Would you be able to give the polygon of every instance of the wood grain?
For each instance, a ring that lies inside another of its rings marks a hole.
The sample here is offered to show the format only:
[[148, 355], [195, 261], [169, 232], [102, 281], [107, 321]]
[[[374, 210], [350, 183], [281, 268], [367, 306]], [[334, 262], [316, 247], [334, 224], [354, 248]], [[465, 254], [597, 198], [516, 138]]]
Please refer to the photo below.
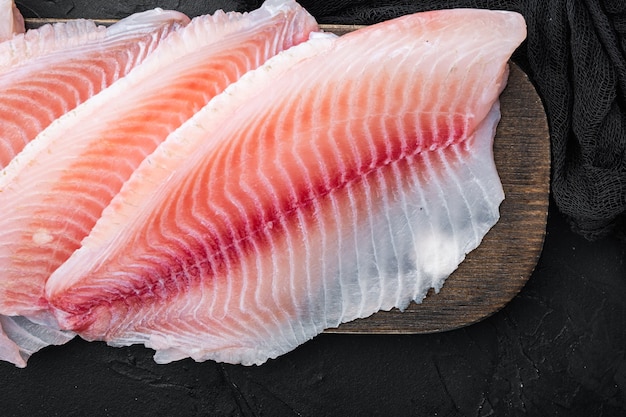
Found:
[[[542, 248], [547, 218], [550, 171], [550, 149], [548, 128], [542, 104], [534, 88], [524, 73], [512, 63], [508, 84], [501, 97], [502, 118], [497, 130], [494, 146], [494, 155], [506, 196], [501, 206], [501, 218], [494, 228], [487, 234], [479, 248], [470, 253], [462, 264], [447, 280], [441, 291], [436, 294], [431, 292], [421, 304], [412, 303], [403, 313], [398, 310], [379, 312], [367, 318], [343, 324], [337, 328], [325, 330], [329, 333], [425, 333], [449, 330], [472, 324], [500, 310], [517, 294], [527, 281], [537, 262]], [[320, 25], [323, 30], [342, 35], [361, 27], [352, 25]], [[61, 19], [26, 19], [27, 27], [32, 28], [48, 23], [65, 21]], [[96, 19], [97, 24], [111, 25], [116, 20]]]

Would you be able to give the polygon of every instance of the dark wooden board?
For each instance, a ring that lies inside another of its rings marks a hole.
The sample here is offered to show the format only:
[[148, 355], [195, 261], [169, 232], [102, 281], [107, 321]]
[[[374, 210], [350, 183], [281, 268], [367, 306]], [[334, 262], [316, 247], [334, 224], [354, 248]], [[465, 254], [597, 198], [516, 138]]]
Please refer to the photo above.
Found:
[[[512, 63], [508, 84], [501, 97], [502, 118], [497, 130], [494, 146], [494, 155], [506, 197], [500, 208], [501, 218], [494, 228], [487, 234], [479, 248], [470, 253], [462, 264], [448, 279], [439, 293], [430, 293], [421, 304], [412, 303], [403, 313], [397, 310], [379, 312], [367, 318], [346, 323], [334, 329], [327, 329], [326, 333], [425, 333], [449, 330], [475, 323], [501, 309], [517, 294], [527, 281], [537, 262], [542, 248], [547, 218], [550, 171], [550, 150], [548, 128], [542, 104], [533, 86], [523, 72]], [[322, 29], [342, 35], [360, 27], [351, 25], [321, 25]], [[27, 27], [32, 28], [48, 23], [63, 21], [62, 19], [26, 19]], [[116, 20], [96, 20], [99, 24], [108, 25]]]

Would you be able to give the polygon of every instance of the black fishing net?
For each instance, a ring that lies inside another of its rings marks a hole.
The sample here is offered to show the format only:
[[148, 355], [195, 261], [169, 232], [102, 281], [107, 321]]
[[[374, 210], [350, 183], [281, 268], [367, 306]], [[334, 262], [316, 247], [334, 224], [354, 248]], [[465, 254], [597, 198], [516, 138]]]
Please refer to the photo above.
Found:
[[471, 7], [519, 11], [525, 16], [528, 27], [528, 38], [513, 58], [529, 75], [544, 103], [550, 128], [552, 152], [552, 195], [561, 212], [569, 218], [574, 229], [591, 240], [613, 233], [625, 239], [626, 215], [626, 0], [527, 0], [493, 1], [483, 0], [365, 1], [344, 0], [310, 1], [302, 0], [302, 4], [322, 23], [370, 24], [409, 13], [437, 8]]

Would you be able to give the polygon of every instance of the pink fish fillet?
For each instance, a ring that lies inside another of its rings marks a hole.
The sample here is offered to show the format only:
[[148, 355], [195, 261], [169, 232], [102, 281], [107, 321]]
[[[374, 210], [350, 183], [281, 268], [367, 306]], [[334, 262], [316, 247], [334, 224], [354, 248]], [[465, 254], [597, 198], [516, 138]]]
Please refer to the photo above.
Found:
[[278, 52], [308, 39], [310, 32], [317, 29], [316, 20], [294, 1], [270, 0], [259, 9], [247, 14], [221, 12], [196, 18], [186, 27], [172, 34], [145, 62], [123, 79], [58, 120], [35, 139], [3, 172], [0, 181], [0, 209], [4, 214], [0, 220], [0, 267], [3, 273], [0, 283], [0, 313], [7, 315], [21, 315], [46, 323], [47, 302], [44, 298], [44, 283], [51, 273], [67, 259], [89, 232], [103, 210], [142, 161], [149, 154], [172, 132], [231, 83]]
[[[168, 34], [188, 23], [189, 19], [181, 13], [157, 9], [131, 16], [108, 28], [98, 27], [92, 22], [84, 20], [62, 24], [49, 25], [14, 36], [11, 40], [0, 43], [0, 167], [8, 164], [21, 148], [56, 118], [120, 78], [145, 59]], [[64, 332], [33, 323], [22, 317], [0, 316], [0, 358], [24, 367], [30, 354], [50, 344], [62, 344], [74, 337], [71, 332]], [[2, 270], [0, 282], [5, 283], [11, 279], [9, 271]], [[41, 258], [32, 258], [33, 263], [41, 262]], [[20, 257], [18, 252], [9, 255]], [[21, 283], [11, 283], [17, 287]]]
[[336, 39], [317, 38], [279, 55], [231, 86], [161, 144], [126, 183], [81, 246], [49, 279], [45, 291], [62, 328], [75, 331], [88, 340], [104, 340], [113, 345], [143, 344], [157, 351], [155, 358], [160, 364], [186, 357], [256, 365], [289, 351], [329, 327], [393, 307], [405, 308], [411, 300], [421, 301], [430, 287], [437, 289], [499, 218], [498, 207], [504, 196], [492, 156], [492, 143], [499, 116], [498, 96], [506, 83], [509, 57], [526, 35], [524, 20], [518, 13], [459, 9], [411, 15], [379, 24]]
[[31, 29], [24, 33], [18, 34], [6, 42], [0, 42], [0, 73], [5, 72], [13, 67], [24, 64], [43, 55], [47, 55], [65, 49], [74, 48], [89, 43], [96, 42], [107, 37], [108, 32], [106, 26], [96, 25], [93, 21], [85, 19], [78, 19], [65, 22], [44, 25], [35, 29]]
[[13, 0], [0, 0], [0, 42], [10, 39], [16, 34], [25, 33], [25, 25], [23, 17]]
[[107, 34], [104, 38], [75, 47], [61, 49], [49, 54], [44, 54], [12, 68], [0, 74], [0, 168], [5, 167], [20, 150], [54, 120], [125, 75], [134, 67], [145, 59], [164, 38], [174, 30], [188, 23], [189, 19], [184, 15], [178, 12], [157, 9], [134, 15], [117, 23], [106, 30]]

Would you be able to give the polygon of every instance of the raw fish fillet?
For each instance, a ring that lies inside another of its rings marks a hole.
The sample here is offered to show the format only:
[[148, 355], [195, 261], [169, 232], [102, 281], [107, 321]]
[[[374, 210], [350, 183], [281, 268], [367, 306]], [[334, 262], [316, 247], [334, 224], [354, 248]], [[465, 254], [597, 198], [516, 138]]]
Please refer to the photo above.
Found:
[[43, 55], [51, 54], [60, 50], [73, 48], [82, 45], [104, 39], [107, 35], [107, 27], [97, 25], [92, 20], [80, 19], [53, 24], [47, 24], [35, 29], [31, 29], [24, 33], [18, 34], [9, 40], [0, 43], [0, 72], [4, 72], [18, 65], [23, 65], [29, 61]]
[[32, 354], [49, 345], [60, 345], [66, 343], [76, 335], [72, 332], [67, 332], [59, 331], [53, 328], [36, 324], [23, 317], [10, 317], [0, 315], [0, 360], [8, 361], [21, 368], [26, 367], [27, 361]]
[[[158, 10], [133, 15], [106, 29], [96, 27], [92, 22], [82, 21], [43, 27], [37, 30], [14, 36], [11, 40], [0, 43], [0, 167], [4, 167], [20, 150], [28, 142], [56, 118], [126, 74], [152, 52], [158, 43], [174, 30], [188, 23], [189, 19], [182, 13]], [[27, 359], [33, 352], [48, 344], [60, 344], [70, 339], [74, 335], [34, 323], [20, 317], [0, 317], [0, 358], [24, 367]], [[10, 272], [1, 269], [0, 287], [10, 280]], [[30, 260], [34, 263], [46, 261], [36, 257]], [[1, 296], [3, 300], [11, 295], [5, 292]], [[8, 256], [20, 256], [17, 252]], [[12, 282], [13, 287], [22, 284]]]
[[184, 15], [178, 12], [156, 9], [134, 15], [117, 23], [106, 30], [107, 34], [104, 38], [75, 47], [61, 49], [49, 54], [44, 54], [5, 71], [0, 74], [0, 168], [4, 168], [21, 149], [54, 120], [125, 75], [134, 67], [144, 60], [169, 33], [188, 23], [189, 19]]
[[140, 166], [106, 210], [80, 248], [47, 280], [46, 293], [62, 328], [74, 331], [89, 340], [104, 340], [113, 345], [141, 343], [156, 350], [155, 361], [162, 363], [189, 357], [199, 361], [211, 359], [233, 363], [258, 364], [289, 351], [329, 327], [393, 307], [405, 308], [411, 300], [421, 301], [430, 287], [438, 290], [468, 252], [475, 248], [499, 217], [498, 207], [504, 196], [493, 160], [492, 142], [499, 117], [498, 97], [506, 82], [509, 56], [525, 37], [525, 22], [519, 14], [499, 11], [449, 10], [405, 16], [334, 39], [316, 38], [275, 57], [228, 88], [167, 139]]
[[0, 0], [0, 42], [10, 39], [16, 34], [25, 33], [25, 26], [23, 17], [15, 4], [13, 0]]
[[310, 32], [317, 29], [316, 20], [294, 1], [270, 0], [261, 8], [246, 14], [217, 12], [213, 15], [195, 18], [190, 24], [169, 36], [149, 58], [126, 77], [58, 120], [35, 139], [3, 172], [0, 181], [0, 209], [3, 213], [0, 223], [0, 268], [3, 272], [0, 288], [0, 314], [23, 315], [46, 324], [47, 302], [44, 298], [44, 283], [51, 273], [79, 247], [80, 242], [89, 232], [104, 209], [139, 164], [172, 132], [216, 95], [246, 72], [257, 67], [278, 52], [308, 39]]

